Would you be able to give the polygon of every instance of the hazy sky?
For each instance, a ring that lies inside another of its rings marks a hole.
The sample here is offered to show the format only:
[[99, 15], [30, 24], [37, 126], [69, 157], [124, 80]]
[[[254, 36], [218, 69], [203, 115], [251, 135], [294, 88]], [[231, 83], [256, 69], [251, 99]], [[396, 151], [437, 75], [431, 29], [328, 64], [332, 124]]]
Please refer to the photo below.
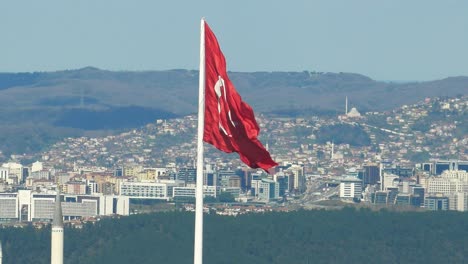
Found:
[[111, 70], [142, 70], [197, 69], [199, 57], [199, 19], [204, 16], [217, 36], [227, 60], [229, 71], [300, 71], [351, 72], [360, 73], [378, 80], [430, 80], [459, 75], [468, 75], [468, 1], [443, 0], [325, 0], [321, 1], [307, 0], [232, 0], [226, 1], [88, 0], [13, 0], [0, 2], [0, 72], [37, 71], [49, 71], [80, 68], [88, 65]]

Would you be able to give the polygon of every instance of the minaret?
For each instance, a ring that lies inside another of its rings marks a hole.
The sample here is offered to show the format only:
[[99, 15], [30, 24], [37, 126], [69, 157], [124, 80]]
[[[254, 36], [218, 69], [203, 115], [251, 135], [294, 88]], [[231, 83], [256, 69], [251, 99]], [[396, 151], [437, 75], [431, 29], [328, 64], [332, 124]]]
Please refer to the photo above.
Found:
[[345, 115], [347, 115], [348, 111], [348, 98], [346, 95], [345, 104]]
[[61, 185], [57, 184], [57, 192], [55, 202], [55, 207], [52, 226], [51, 237], [51, 264], [63, 264], [63, 258], [64, 236], [63, 219], [61, 203], [60, 192], [60, 186]]
[[381, 191], [384, 191], [385, 184], [384, 179], [385, 181], [383, 170], [383, 165], [382, 160], [379, 165], [379, 171], [380, 183]]
[[0, 240], [0, 264], [2, 264], [3, 255], [2, 250], [2, 245]]
[[382, 144], [380, 158], [379, 171], [380, 189], [382, 191], [384, 191], [385, 180], [384, 175], [383, 169], [384, 155], [384, 147]]
[[332, 140], [331, 149], [331, 158], [333, 161], [334, 157], [334, 143]]

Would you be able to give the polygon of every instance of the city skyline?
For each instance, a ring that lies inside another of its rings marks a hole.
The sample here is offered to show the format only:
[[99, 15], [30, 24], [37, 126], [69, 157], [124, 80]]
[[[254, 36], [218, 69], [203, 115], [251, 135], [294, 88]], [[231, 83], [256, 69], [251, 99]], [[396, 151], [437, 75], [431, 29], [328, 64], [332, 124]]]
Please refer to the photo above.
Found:
[[228, 70], [245, 72], [260, 71], [296, 71], [353, 72], [363, 74], [377, 80], [431, 80], [460, 75], [468, 75], [467, 54], [464, 50], [468, 43], [468, 37], [460, 33], [468, 26], [468, 20], [463, 11], [468, 4], [458, 2], [414, 1], [410, 3], [402, 1], [376, 3], [372, 1], [351, 2], [339, 1], [324, 2], [314, 1], [296, 1], [285, 3], [271, 3], [263, 1], [252, 3], [245, 1], [220, 5], [212, 0], [202, 3], [183, 2], [162, 4], [151, 1], [141, 1], [136, 4], [123, 1], [82, 1], [74, 3], [53, 0], [45, 2], [30, 2], [27, 9], [24, 3], [1, 3], [0, 29], [4, 37], [0, 47], [3, 59], [0, 63], [0, 72], [20, 72], [65, 70], [92, 66], [104, 69], [133, 71], [179, 69], [198, 69], [198, 51], [199, 19], [204, 16], [217, 33], [228, 61]]

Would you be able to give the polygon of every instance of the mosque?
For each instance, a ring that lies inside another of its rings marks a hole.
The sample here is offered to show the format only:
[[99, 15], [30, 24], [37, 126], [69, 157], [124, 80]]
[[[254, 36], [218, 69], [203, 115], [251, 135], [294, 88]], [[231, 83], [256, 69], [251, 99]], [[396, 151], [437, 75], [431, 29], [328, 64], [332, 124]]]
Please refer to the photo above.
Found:
[[345, 113], [342, 115], [340, 115], [338, 116], [340, 120], [357, 119], [363, 118], [362, 117], [360, 113], [357, 109], [356, 107], [352, 107], [351, 110], [348, 111], [348, 98], [346, 95], [345, 104]]

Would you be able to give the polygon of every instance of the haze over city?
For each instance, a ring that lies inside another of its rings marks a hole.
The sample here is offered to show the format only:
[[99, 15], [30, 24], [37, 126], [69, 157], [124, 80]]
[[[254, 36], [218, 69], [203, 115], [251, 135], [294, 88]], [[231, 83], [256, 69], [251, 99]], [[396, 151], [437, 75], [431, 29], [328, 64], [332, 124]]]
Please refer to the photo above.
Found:
[[90, 0], [72, 1], [48, 0], [44, 1], [5, 1], [0, 4], [0, 30], [2, 37], [0, 44], [0, 72], [26, 72], [74, 69], [91, 66], [109, 70], [128, 70], [133, 71], [179, 69], [198, 69], [198, 56], [199, 20], [203, 15], [216, 31], [228, 61], [228, 69], [232, 71], [250, 72], [255, 71], [292, 71], [351, 72], [363, 74], [377, 80], [410, 81], [434, 80], [451, 76], [468, 75], [468, 51], [468, 35], [464, 33], [468, 27], [468, 3], [463, 1], [305, 1], [169, 1], [165, 2], [146, 0], [136, 2], [117, 0], [94, 1]]
[[263, 1], [136, 1], [47, 0], [0, 3], [0, 263], [64, 264], [179, 263], [261, 263], [465, 263], [468, 256], [466, 243], [468, 215], [468, 70], [467, 1]]

